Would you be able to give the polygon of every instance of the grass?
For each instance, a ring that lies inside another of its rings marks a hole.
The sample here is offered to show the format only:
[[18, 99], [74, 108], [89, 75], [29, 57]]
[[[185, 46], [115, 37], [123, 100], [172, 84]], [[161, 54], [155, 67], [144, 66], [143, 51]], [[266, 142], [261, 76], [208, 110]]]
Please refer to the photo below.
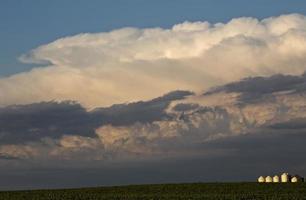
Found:
[[104, 187], [90, 188], [72, 189], [50, 190], [17, 191], [4, 192], [0, 192], [0, 199], [7, 200], [87, 200], [167, 200], [198, 200], [202, 199], [213, 200], [289, 200], [299, 200], [306, 199], [306, 183], [270, 184], [246, 183], [193, 183], [191, 184], [171, 184], [149, 185], [118, 186], [114, 187]]

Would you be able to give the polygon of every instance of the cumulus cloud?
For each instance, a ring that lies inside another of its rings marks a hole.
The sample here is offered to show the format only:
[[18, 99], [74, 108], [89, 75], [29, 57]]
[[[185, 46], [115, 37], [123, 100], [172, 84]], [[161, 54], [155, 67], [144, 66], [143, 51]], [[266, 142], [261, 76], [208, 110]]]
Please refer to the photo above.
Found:
[[[281, 165], [294, 170], [304, 172], [305, 162], [298, 159], [305, 150], [302, 142], [305, 137], [306, 117], [306, 77], [303, 73], [306, 68], [306, 16], [293, 14], [259, 20], [252, 18], [236, 18], [227, 23], [211, 24], [207, 22], [186, 22], [176, 25], [169, 29], [153, 28], [149, 29], [125, 28], [106, 33], [82, 34], [61, 39], [39, 47], [21, 58], [23, 62], [48, 64], [47, 66], [0, 79], [0, 169], [40, 167], [45, 169], [72, 168], [88, 167], [114, 170], [110, 174], [104, 173], [105, 177], [110, 177], [117, 173], [114, 167], [120, 171], [132, 163], [137, 163], [141, 168], [162, 170], [171, 167], [171, 171], [176, 172], [172, 177], [179, 177], [180, 170], [173, 166], [179, 165], [184, 169], [194, 172], [197, 176], [203, 172], [213, 169], [224, 177], [237, 169], [248, 169], [235, 174], [245, 173], [245, 177], [257, 177], [257, 172], [266, 170], [268, 174]], [[226, 164], [228, 171], [221, 167]], [[206, 177], [212, 176], [206, 173]], [[258, 164], [263, 162], [267, 165]]]
[[67, 101], [65, 102], [43, 102], [24, 105], [7, 106], [7, 107], [0, 108], [0, 144], [14, 144], [38, 141], [44, 138], [59, 138], [65, 135], [69, 135], [91, 137], [95, 137], [95, 129], [103, 125], [109, 124], [112, 125], [130, 125], [136, 123], [136, 122], [147, 123], [159, 120], [169, 119], [172, 117], [166, 113], [166, 109], [172, 101], [183, 99], [188, 96], [194, 94], [188, 91], [174, 91], [160, 97], [147, 101], [136, 102], [128, 104], [119, 104], [108, 107], [97, 108], [91, 111], [86, 111], [81, 105], [76, 102]]
[[213, 88], [205, 92], [204, 95], [210, 95], [223, 92], [228, 93], [239, 93], [239, 99], [240, 103], [248, 103], [261, 101], [263, 97], [275, 97], [270, 94], [281, 93], [295, 93], [295, 94], [299, 93], [303, 94], [306, 90], [306, 73], [299, 76], [288, 75], [278, 74], [268, 77], [255, 77], [247, 78], [221, 86]]
[[0, 109], [0, 144], [8, 144], [25, 143], [31, 141], [36, 141], [45, 137], [56, 138], [60, 137], [64, 134], [69, 135], [74, 135], [93, 136], [95, 132], [94, 133], [95, 126], [98, 127], [99, 119], [95, 120], [91, 120], [90, 115], [86, 110], [77, 103], [69, 102], [55, 103], [57, 102], [42, 102], [28, 105], [18, 105], [5, 107]]
[[[304, 75], [297, 76], [274, 75], [270, 77], [257, 77], [245, 79], [217, 87], [204, 94], [193, 94], [187, 91], [175, 91], [155, 99], [127, 104], [121, 104], [87, 111], [80, 105], [74, 102], [45, 102], [27, 105], [11, 106], [0, 109], [0, 119], [11, 119], [14, 125], [10, 125], [9, 120], [1, 124], [0, 153], [0, 174], [10, 180], [10, 184], [14, 189], [22, 176], [27, 187], [34, 187], [36, 183], [41, 187], [68, 187], [82, 186], [69, 181], [75, 176], [83, 185], [136, 183], [168, 181], [214, 181], [235, 180], [239, 179], [248, 181], [252, 180], [260, 174], [269, 174], [286, 170], [293, 171], [301, 174], [305, 173], [306, 162], [301, 159], [306, 149], [303, 143], [305, 139], [306, 115], [306, 91], [302, 89], [305, 81]], [[258, 93], [260, 97], [255, 101], [245, 101], [241, 104], [241, 97], [249, 93]], [[0, 188], [7, 188], [9, 183], [0, 180]], [[83, 133], [77, 130], [90, 130], [91, 134]], [[20, 168], [25, 175], [21, 176], [16, 173]], [[58, 177], [66, 179], [58, 184]], [[35, 130], [35, 134], [30, 131], [30, 127]], [[40, 183], [42, 179], [48, 182]], [[25, 185], [19, 186], [24, 189]]]
[[[45, 102], [26, 105], [9, 106], [0, 109], [1, 126], [0, 131], [0, 154], [7, 157], [35, 160], [55, 159], [75, 161], [82, 160], [100, 160], [108, 162], [114, 162], [126, 160], [153, 159], [160, 159], [166, 157], [212, 156], [220, 153], [218, 149], [211, 151], [201, 147], [214, 141], [251, 134], [258, 134], [263, 130], [268, 133], [277, 130], [284, 132], [295, 132], [301, 134], [305, 127], [306, 92], [304, 86], [306, 81], [304, 75], [297, 76], [289, 75], [273, 75], [269, 77], [257, 77], [244, 79], [208, 90], [205, 94], [194, 94], [188, 91], [175, 91], [149, 101], [143, 101], [127, 104], [120, 104], [109, 107], [98, 108], [88, 111], [76, 102]], [[251, 101], [241, 97], [254, 96], [253, 93], [259, 95]]]
[[[53, 133], [44, 132], [44, 129], [37, 131], [36, 137], [33, 137], [31, 133], [27, 132], [11, 132], [7, 129], [8, 135], [12, 133], [14, 138], [19, 137], [15, 142], [13, 138], [10, 140], [3, 140], [0, 147], [0, 151], [3, 155], [36, 160], [54, 159], [65, 160], [93, 160], [116, 161], [140, 159], [150, 159], [166, 157], [179, 157], [185, 155], [200, 154], [194, 150], [194, 146], [200, 145], [204, 142], [222, 137], [229, 136], [233, 134], [230, 129], [230, 120], [226, 110], [219, 108], [202, 108], [193, 113], [183, 115], [171, 115], [167, 118], [154, 121], [140, 122], [135, 120], [133, 124], [121, 125], [114, 123], [115, 125], [101, 123], [99, 128], [96, 128], [95, 135], [77, 134], [70, 134], [63, 132], [69, 130], [69, 124], [67, 127], [63, 126], [58, 128], [58, 132]], [[88, 123], [77, 125], [87, 127]]]
[[[110, 162], [114, 162], [126, 160], [153, 159], [160, 159], [166, 157], [212, 156], [220, 153], [218, 149], [211, 151], [200, 147], [215, 141], [251, 134], [258, 134], [263, 130], [268, 133], [277, 130], [284, 133], [293, 132], [301, 134], [305, 127], [305, 117], [306, 97], [304, 87], [306, 81], [304, 75], [296, 76], [290, 75], [274, 75], [269, 77], [257, 77], [245, 79], [214, 88], [203, 94], [196, 95], [187, 91], [175, 91], [149, 101], [144, 101], [127, 104], [120, 104], [87, 111], [80, 105], [74, 102], [45, 102], [33, 104], [3, 107], [0, 111], [1, 126], [0, 130], [1, 136], [0, 154], [5, 156], [25, 159], [44, 160], [45, 158], [58, 160], [100, 160]], [[251, 101], [244, 100], [241, 104], [241, 96], [252, 96], [254, 92], [260, 97]]]
[[265, 76], [277, 73], [292, 74], [299, 74], [305, 70], [306, 36], [306, 17], [298, 14], [293, 14], [259, 20], [245, 17], [233, 19], [226, 23], [211, 24], [207, 22], [185, 22], [168, 29], [156, 28], [141, 29], [135, 28], [124, 28], [103, 33], [86, 33], [59, 39], [51, 43], [41, 46], [22, 56], [20, 60], [30, 63], [47, 63], [47, 66], [0, 79], [0, 105], [20, 104], [54, 100], [74, 100], [79, 102], [87, 108], [91, 108], [139, 100], [147, 100], [177, 89], [201, 91], [210, 87], [237, 80], [243, 77], [261, 75]]
[[[5, 169], [2, 162], [0, 173], [1, 177], [0, 182], [0, 189], [9, 189], [16, 188], [20, 189], [39, 188], [78, 187], [90, 186], [156, 183], [185, 182], [248, 181], [254, 181], [260, 175], [278, 174], [284, 171], [288, 171], [292, 173], [306, 174], [305, 166], [306, 162], [303, 158], [306, 148], [304, 144], [306, 139], [306, 135], [301, 132], [299, 134], [294, 132], [288, 133], [279, 130], [273, 133], [262, 130], [256, 134], [241, 135], [229, 138], [209, 141], [202, 145], [195, 146], [194, 149], [201, 153], [200, 155], [186, 157], [161, 159], [156, 162], [156, 160], [144, 161], [138, 157], [131, 162], [118, 162], [110, 166], [104, 165], [105, 161], [94, 160], [84, 161], [86, 159], [70, 164], [69, 168], [60, 167], [55, 169], [50, 167], [56, 163], [57, 167], [66, 161], [59, 162], [49, 161], [47, 167], [43, 167], [39, 164], [35, 165], [35, 169], [28, 167], [20, 167], [25, 165], [19, 164], [19, 169], [17, 166]], [[203, 152], [207, 152], [203, 156]], [[96, 163], [100, 161], [100, 165]]]

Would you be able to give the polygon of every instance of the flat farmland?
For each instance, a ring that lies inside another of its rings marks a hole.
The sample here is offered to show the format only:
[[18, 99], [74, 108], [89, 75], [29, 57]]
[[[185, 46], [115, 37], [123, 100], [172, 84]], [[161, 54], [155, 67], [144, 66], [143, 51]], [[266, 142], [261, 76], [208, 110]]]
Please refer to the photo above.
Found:
[[270, 200], [299, 200], [306, 199], [306, 183], [297, 183], [277, 184], [273, 183], [269, 184], [249, 183], [189, 183], [187, 184], [167, 184], [145, 185], [118, 186], [110, 187], [83, 188], [77, 189], [42, 190], [18, 191], [4, 191], [0, 192], [0, 199], [7, 200], [86, 200], [167, 200], [198, 200], [202, 199], [213, 200]]

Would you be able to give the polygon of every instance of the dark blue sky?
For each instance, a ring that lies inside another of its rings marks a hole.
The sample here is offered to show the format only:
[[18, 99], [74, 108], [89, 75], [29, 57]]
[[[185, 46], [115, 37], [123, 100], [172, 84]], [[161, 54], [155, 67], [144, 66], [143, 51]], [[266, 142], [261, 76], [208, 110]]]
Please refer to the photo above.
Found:
[[31, 65], [22, 64], [18, 62], [17, 57], [42, 44], [48, 43], [58, 38], [76, 34], [83, 32], [101, 32], [127, 26], [142, 27], [169, 27], [177, 23], [185, 21], [206, 21], [214, 22], [227, 21], [234, 17], [249, 16], [261, 18], [289, 13], [297, 13], [306, 14], [306, 1], [300, 0], [223, 0], [156, 0], [152, 1], [138, 0], [50, 0], [29, 0], [25, 1], [15, 0], [1, 0], [0, 7], [0, 77], [31, 69]]

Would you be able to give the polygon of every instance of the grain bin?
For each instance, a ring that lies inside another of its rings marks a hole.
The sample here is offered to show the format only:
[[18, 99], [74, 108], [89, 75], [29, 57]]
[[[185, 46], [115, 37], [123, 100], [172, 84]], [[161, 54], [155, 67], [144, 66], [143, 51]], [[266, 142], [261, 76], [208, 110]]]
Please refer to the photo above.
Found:
[[298, 175], [296, 175], [292, 177], [291, 180], [292, 183], [301, 182], [303, 182], [303, 178]]
[[265, 179], [266, 184], [267, 183], [269, 183], [273, 182], [273, 180], [271, 176], [267, 176]]
[[287, 173], [283, 173], [281, 176], [281, 182], [286, 183], [284, 182], [289, 182], [289, 174]]
[[294, 183], [298, 182], [298, 178], [295, 176], [293, 176], [291, 180], [292, 183]]
[[280, 182], [280, 180], [279, 176], [275, 175], [273, 178], [273, 182], [276, 183]]
[[264, 183], [265, 181], [265, 177], [261, 176], [258, 178], [258, 182], [260, 183]]

